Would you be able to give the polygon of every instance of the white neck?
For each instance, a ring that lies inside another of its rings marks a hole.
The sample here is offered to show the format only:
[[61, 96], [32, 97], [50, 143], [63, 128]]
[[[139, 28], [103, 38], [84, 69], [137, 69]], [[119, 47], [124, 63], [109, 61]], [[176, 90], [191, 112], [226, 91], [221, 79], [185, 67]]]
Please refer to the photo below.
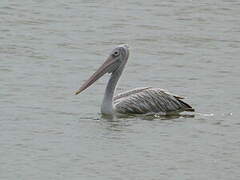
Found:
[[116, 71], [112, 73], [107, 85], [106, 89], [105, 90], [104, 98], [101, 106], [101, 110], [102, 114], [108, 115], [112, 115], [114, 113], [113, 110], [113, 98], [115, 89], [118, 81], [121, 75], [123, 68], [124, 67], [120, 68]]

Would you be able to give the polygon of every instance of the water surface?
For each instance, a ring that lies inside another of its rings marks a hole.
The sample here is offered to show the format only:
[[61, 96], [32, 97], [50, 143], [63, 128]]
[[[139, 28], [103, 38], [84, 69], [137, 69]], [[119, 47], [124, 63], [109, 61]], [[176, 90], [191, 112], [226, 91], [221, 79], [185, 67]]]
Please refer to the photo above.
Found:
[[[195, 1], [188, 0], [178, 1], [137, 0], [133, 1], [87, 1], [81, 0], [43, 1], [33, 0], [21, 1], [0, 1], [0, 96], [1, 100], [0, 133], [0, 179], [40, 179], [82, 179], [86, 180], [97, 179], [130, 179], [145, 180], [172, 179], [170, 180], [188, 179], [235, 180], [240, 178], [240, 130], [239, 112], [240, 96], [239, 90], [240, 24], [240, 3], [236, 1], [213, 0]], [[110, 120], [102, 118], [99, 113], [107, 76], [101, 79], [93, 86], [79, 96], [74, 96], [74, 91], [100, 66], [114, 46], [123, 43], [129, 44], [131, 53], [129, 61], [119, 84], [118, 91], [145, 86], [159, 87], [189, 98], [185, 100], [197, 110], [194, 117], [185, 116], [168, 118], [142, 118], [138, 117]]]

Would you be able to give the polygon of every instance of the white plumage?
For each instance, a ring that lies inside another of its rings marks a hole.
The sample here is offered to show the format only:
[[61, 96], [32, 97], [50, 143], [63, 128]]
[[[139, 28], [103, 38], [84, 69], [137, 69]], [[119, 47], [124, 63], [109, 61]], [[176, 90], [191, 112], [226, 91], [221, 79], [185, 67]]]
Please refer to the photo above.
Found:
[[105, 92], [103, 101], [101, 106], [101, 110], [102, 114], [110, 115], [119, 114], [154, 114], [156, 113], [162, 115], [174, 114], [179, 113], [183, 111], [195, 111], [192, 107], [186, 103], [182, 101], [183, 97], [178, 96], [165, 91], [159, 88], [146, 87], [142, 88], [138, 88], [128, 91], [121, 93], [114, 97], [115, 88], [120, 77], [127, 62], [129, 55], [129, 49], [127, 45], [120, 45], [112, 51], [110, 55], [103, 65], [84, 83], [76, 93], [77, 94], [81, 92], [87, 88], [102, 76], [106, 73], [111, 73], [111, 76], [108, 82]]
[[119, 94], [118, 95], [114, 97], [114, 107], [116, 112], [123, 114], [153, 114], [157, 113], [163, 115], [174, 114], [179, 113], [183, 111], [194, 111], [191, 106], [180, 100], [185, 98], [170, 93], [159, 88], [145, 87], [143, 88], [138, 88]]

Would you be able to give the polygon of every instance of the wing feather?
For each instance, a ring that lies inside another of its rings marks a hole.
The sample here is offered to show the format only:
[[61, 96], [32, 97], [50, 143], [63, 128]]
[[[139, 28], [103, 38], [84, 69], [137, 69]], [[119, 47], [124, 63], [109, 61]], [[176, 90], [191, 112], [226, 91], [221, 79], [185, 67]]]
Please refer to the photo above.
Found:
[[114, 105], [117, 112], [122, 113], [136, 114], [157, 113], [161, 113], [168, 114], [177, 112], [188, 111], [194, 111], [194, 109], [189, 105], [181, 100], [183, 97], [176, 95], [170, 93], [163, 90], [164, 89], [156, 88], [146, 87], [144, 88], [139, 88], [128, 91], [125, 92], [118, 95], [114, 98]]
[[140, 87], [142, 88], [137, 88], [127, 91], [120, 93], [114, 97], [114, 101], [121, 98], [129, 96], [133, 94], [135, 94], [150, 88], [152, 87]]

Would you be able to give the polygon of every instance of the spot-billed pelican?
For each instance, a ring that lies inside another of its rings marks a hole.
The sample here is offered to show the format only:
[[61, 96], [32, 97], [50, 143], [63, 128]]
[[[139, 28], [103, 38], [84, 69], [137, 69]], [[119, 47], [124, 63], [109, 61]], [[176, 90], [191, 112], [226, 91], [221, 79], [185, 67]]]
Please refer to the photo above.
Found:
[[75, 94], [78, 94], [87, 88], [91, 85], [102, 76], [107, 73], [111, 73], [111, 76], [106, 87], [103, 101], [101, 106], [101, 110], [102, 114], [106, 115], [123, 114], [157, 114], [164, 115], [173, 114], [177, 114], [183, 111], [195, 111], [192, 107], [183, 101], [182, 102], [183, 97], [169, 93], [159, 88], [146, 87], [142, 88], [138, 88], [128, 91], [121, 93], [114, 97], [115, 88], [120, 77], [127, 62], [129, 55], [129, 49], [128, 45], [124, 44], [125, 45], [120, 45], [115, 48], [104, 63], [80, 88]]

